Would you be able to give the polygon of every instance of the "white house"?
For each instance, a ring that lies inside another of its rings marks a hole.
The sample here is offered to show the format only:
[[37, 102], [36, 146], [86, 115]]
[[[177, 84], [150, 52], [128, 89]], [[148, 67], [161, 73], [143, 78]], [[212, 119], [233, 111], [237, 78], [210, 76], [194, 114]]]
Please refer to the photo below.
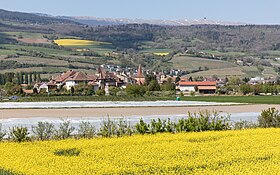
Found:
[[199, 93], [210, 94], [215, 93], [217, 88], [217, 83], [215, 81], [211, 81], [195, 82], [185, 82], [181, 81], [180, 83], [179, 81], [179, 87], [180, 91], [185, 92], [194, 92], [198, 91]]

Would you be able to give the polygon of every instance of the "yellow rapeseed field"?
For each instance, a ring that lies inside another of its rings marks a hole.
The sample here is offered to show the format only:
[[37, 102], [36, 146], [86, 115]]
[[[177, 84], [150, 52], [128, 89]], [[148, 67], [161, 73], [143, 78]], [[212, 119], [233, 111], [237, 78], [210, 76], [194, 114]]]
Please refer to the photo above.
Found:
[[96, 45], [105, 44], [109, 44], [111, 43], [101, 42], [88, 40], [74, 39], [57, 39], [59, 40], [54, 40], [55, 43], [61, 46], [81, 46]]
[[[164, 134], [148, 135], [136, 135], [131, 137], [115, 138], [103, 138], [88, 140], [70, 140], [22, 143], [0, 143], [0, 168], [18, 173], [37, 175], [70, 174], [76, 175], [83, 174], [188, 174], [255, 174], [279, 174], [280, 170], [280, 129], [253, 129], [241, 131], [207, 132], [197, 133]], [[54, 154], [57, 150], [74, 148], [81, 152], [78, 156], [59, 156]]]
[[166, 53], [165, 52], [161, 53], [153, 53], [154, 55], [161, 56], [165, 56], [169, 54], [170, 53]]

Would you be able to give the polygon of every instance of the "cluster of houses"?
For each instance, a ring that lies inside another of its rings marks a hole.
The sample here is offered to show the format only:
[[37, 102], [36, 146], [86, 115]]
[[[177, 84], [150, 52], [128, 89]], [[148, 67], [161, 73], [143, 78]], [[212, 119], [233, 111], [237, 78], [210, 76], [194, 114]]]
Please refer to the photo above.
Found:
[[[99, 89], [103, 89], [108, 92], [109, 87], [120, 87], [125, 88], [129, 84], [134, 84], [143, 85], [145, 82], [145, 77], [143, 73], [141, 65], [139, 65], [138, 69], [136, 74], [132, 74], [129, 72], [122, 71], [119, 69], [113, 72], [107, 71], [106, 72], [104, 67], [99, 66], [96, 72], [96, 74], [88, 74], [78, 71], [70, 70], [61, 74], [56, 77], [52, 78], [49, 82], [45, 83], [38, 83], [34, 85], [34, 88], [36, 88], [38, 93], [39, 92], [44, 89], [47, 92], [58, 89], [65, 88], [69, 90], [79, 84], [86, 84], [92, 86], [93, 90], [96, 91]], [[31, 94], [32, 92], [29, 89], [29, 91]], [[28, 90], [24, 91], [28, 92]]]
[[[93, 90], [96, 91], [100, 89], [104, 89], [109, 95], [109, 87], [120, 87], [125, 89], [128, 84], [133, 84], [144, 85], [146, 81], [143, 70], [141, 65], [139, 65], [138, 69], [134, 71], [125, 71], [117, 67], [99, 66], [95, 74], [88, 74], [78, 71], [70, 70], [52, 78], [49, 82], [43, 82], [35, 84], [33, 89], [31, 90], [24, 89], [23, 91], [27, 94], [33, 94], [35, 89], [38, 94], [43, 90], [44, 92], [48, 92], [59, 89], [64, 88], [67, 90], [69, 90], [79, 84], [86, 84], [92, 86]], [[193, 82], [189, 82], [185, 80], [180, 80], [182, 81], [176, 83], [177, 87], [180, 91], [187, 92], [196, 91], [200, 93], [210, 94], [216, 92], [216, 81]], [[176, 76], [171, 75], [167, 75], [162, 72], [160, 73], [153, 73], [157, 78], [159, 85], [167, 82], [169, 78], [175, 85]]]
[[[43, 90], [46, 92], [63, 88], [69, 90], [77, 85], [83, 83], [92, 86], [93, 90], [96, 91], [100, 89], [104, 89], [106, 94], [109, 94], [109, 87], [119, 87], [125, 89], [127, 85], [132, 84], [144, 85], [146, 81], [142, 67], [139, 65], [138, 69], [133, 71], [129, 71], [123, 70], [118, 67], [106, 66], [99, 66], [95, 74], [88, 74], [78, 71], [70, 70], [59, 75], [53, 78], [49, 82], [35, 83], [33, 90], [24, 90], [25, 93], [28, 94], [34, 93], [34, 88], [39, 94]], [[201, 94], [215, 94], [218, 87], [222, 87], [226, 82], [222, 80], [210, 79], [206, 79], [203, 81], [189, 81], [189, 79], [182, 79], [178, 82], [176, 82], [176, 78], [173, 74], [169, 75], [162, 73], [153, 73], [157, 78], [159, 84], [162, 84], [170, 79], [171, 79], [174, 84], [176, 84], [177, 89], [184, 93], [197, 92]], [[266, 80], [261, 78], [252, 78], [249, 83], [255, 83]], [[147, 72], [144, 73], [147, 74]]]

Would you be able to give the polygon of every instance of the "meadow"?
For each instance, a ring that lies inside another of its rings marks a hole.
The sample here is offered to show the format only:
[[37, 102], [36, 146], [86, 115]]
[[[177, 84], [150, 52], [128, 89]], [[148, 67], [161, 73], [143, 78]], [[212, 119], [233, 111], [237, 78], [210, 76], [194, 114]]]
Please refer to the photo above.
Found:
[[[125, 96], [32, 96], [30, 97], [24, 97], [19, 99], [19, 101], [24, 102], [30, 102], [51, 101], [109, 101], [141, 101], [172, 100], [176, 100], [176, 96], [164, 96], [160, 97], [152, 96], [137, 97]], [[190, 101], [196, 101], [217, 102], [228, 102], [241, 103], [262, 104], [280, 104], [280, 100], [279, 96], [184, 96], [186, 97], [181, 97], [181, 100]]]
[[196, 96], [194, 97], [185, 97], [181, 98], [184, 100], [193, 101], [199, 101], [216, 102], [230, 102], [243, 103], [262, 104], [280, 104], [280, 100], [279, 96]]
[[203, 70], [206, 67], [211, 70], [212, 69], [219, 69], [228, 68], [232, 68], [236, 67], [236, 65], [232, 63], [225, 61], [211, 59], [195, 57], [185, 56], [176, 56], [171, 60], [175, 68], [177, 68], [183, 70], [191, 71], [192, 70], [198, 70], [200, 66]]
[[190, 133], [143, 135], [135, 135], [130, 137], [114, 138], [105, 138], [74, 140], [51, 141], [18, 143], [6, 142], [0, 143], [0, 169], [6, 172], [10, 171], [13, 174], [40, 175], [59, 174], [63, 175], [74, 174], [278, 174], [280, 170], [279, 161], [280, 163], [280, 129], [252, 129], [248, 130], [229, 131]]

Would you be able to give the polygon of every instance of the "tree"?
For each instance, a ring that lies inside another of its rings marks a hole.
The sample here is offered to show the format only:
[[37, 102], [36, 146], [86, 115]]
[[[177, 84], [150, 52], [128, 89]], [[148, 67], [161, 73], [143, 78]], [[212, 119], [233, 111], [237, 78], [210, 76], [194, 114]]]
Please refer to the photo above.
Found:
[[244, 95], [248, 94], [252, 92], [253, 92], [253, 91], [250, 85], [246, 83], [247, 84], [244, 84], [240, 85], [240, 90], [243, 94]]
[[176, 89], [176, 85], [173, 83], [171, 78], [169, 78], [168, 77], [167, 82], [163, 83], [161, 87], [162, 90], [167, 91], [174, 91]]
[[148, 86], [148, 90], [151, 91], [159, 91], [160, 90], [160, 86], [157, 81], [158, 80], [151, 80]]
[[125, 90], [128, 95], [135, 96], [143, 96], [146, 92], [146, 88], [144, 86], [136, 85], [128, 85]]

